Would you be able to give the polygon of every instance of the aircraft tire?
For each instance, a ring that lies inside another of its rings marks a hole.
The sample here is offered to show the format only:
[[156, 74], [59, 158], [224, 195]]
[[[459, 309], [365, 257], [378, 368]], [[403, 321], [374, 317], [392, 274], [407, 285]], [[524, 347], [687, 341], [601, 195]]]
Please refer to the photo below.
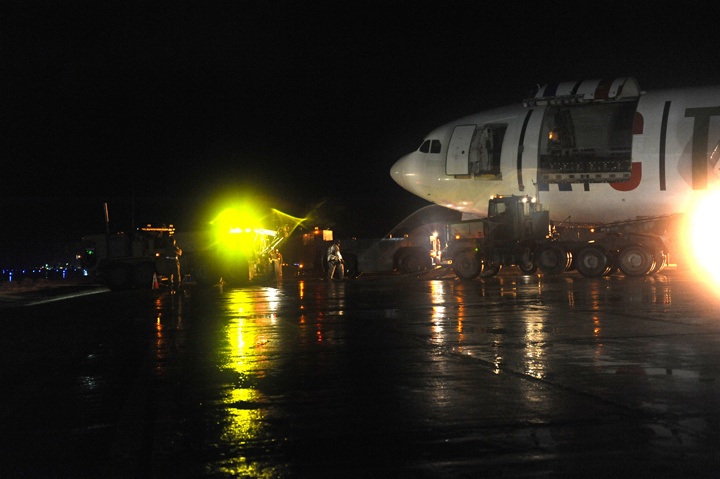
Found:
[[477, 278], [481, 271], [481, 264], [474, 250], [468, 249], [459, 251], [459, 252], [453, 256], [452, 269], [460, 280], [471, 280]]
[[422, 251], [410, 250], [403, 253], [398, 260], [398, 269], [403, 273], [418, 273], [428, 269], [432, 266], [430, 257]]

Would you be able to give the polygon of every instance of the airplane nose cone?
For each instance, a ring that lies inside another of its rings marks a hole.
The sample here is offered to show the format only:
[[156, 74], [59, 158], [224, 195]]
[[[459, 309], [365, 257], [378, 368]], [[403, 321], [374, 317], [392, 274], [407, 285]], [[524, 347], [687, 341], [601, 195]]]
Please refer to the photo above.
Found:
[[419, 152], [414, 152], [404, 156], [395, 162], [390, 171], [391, 178], [400, 186], [409, 192], [417, 196], [425, 199], [431, 202], [431, 196], [433, 192], [432, 184], [428, 178], [432, 178], [433, 174], [427, 171], [435, 166], [430, 163], [425, 155]]
[[390, 169], [390, 175], [393, 180], [400, 185], [404, 187], [402, 183], [402, 175], [403, 169], [404, 157], [398, 160], [394, 163]]
[[413, 187], [415, 178], [417, 171], [414, 159], [411, 155], [406, 155], [395, 162], [390, 171], [391, 178], [399, 185], [403, 188], [409, 191], [413, 191]]

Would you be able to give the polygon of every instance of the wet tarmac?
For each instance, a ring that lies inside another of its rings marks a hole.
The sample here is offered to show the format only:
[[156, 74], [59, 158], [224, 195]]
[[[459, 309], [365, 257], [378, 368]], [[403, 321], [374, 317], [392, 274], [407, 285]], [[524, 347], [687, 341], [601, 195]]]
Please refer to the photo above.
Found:
[[509, 274], [470, 282], [400, 278], [361, 278], [346, 282], [294, 281], [241, 288], [188, 288], [175, 295], [166, 290], [95, 294], [20, 306], [18, 299], [0, 309], [0, 406], [2, 477], [402, 477], [425, 478], [508, 477], [717, 477], [720, 470], [720, 301], [699, 277], [671, 270], [652, 277], [591, 279], [573, 275], [546, 277]]

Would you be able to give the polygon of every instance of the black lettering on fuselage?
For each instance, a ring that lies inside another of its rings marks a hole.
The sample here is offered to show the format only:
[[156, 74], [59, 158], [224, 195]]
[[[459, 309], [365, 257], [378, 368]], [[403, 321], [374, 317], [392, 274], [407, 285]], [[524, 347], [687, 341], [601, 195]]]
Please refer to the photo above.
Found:
[[707, 165], [708, 163], [707, 154], [710, 118], [714, 116], [720, 116], [720, 107], [704, 107], [700, 108], [686, 108], [685, 117], [694, 117], [692, 147], [691, 167], [692, 175], [692, 190], [702, 190], [707, 189]]
[[528, 123], [533, 110], [531, 108], [526, 115], [525, 119], [522, 126], [519, 140], [518, 144], [517, 161], [517, 172], [518, 188], [520, 192], [525, 190], [522, 174], [522, 157], [524, 150], [524, 141]]
[[658, 164], [659, 172], [660, 191], [666, 191], [666, 154], [667, 128], [671, 101], [666, 101], [664, 106], [661, 124], [660, 139]]

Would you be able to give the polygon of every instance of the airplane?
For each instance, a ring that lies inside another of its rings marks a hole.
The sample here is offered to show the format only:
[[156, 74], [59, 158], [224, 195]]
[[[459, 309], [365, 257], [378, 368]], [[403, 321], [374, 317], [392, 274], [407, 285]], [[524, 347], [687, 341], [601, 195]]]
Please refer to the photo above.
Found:
[[[634, 77], [550, 83], [539, 88], [533, 96], [513, 105], [477, 113], [443, 125], [426, 135], [419, 148], [396, 161], [390, 171], [392, 179], [406, 190], [428, 201], [463, 213], [469, 217], [487, 216], [488, 200], [492, 195], [531, 195], [548, 211], [553, 221], [601, 224], [639, 218], [692, 213], [709, 194], [720, 189], [720, 86], [643, 91]], [[715, 222], [716, 214], [699, 223]]]

